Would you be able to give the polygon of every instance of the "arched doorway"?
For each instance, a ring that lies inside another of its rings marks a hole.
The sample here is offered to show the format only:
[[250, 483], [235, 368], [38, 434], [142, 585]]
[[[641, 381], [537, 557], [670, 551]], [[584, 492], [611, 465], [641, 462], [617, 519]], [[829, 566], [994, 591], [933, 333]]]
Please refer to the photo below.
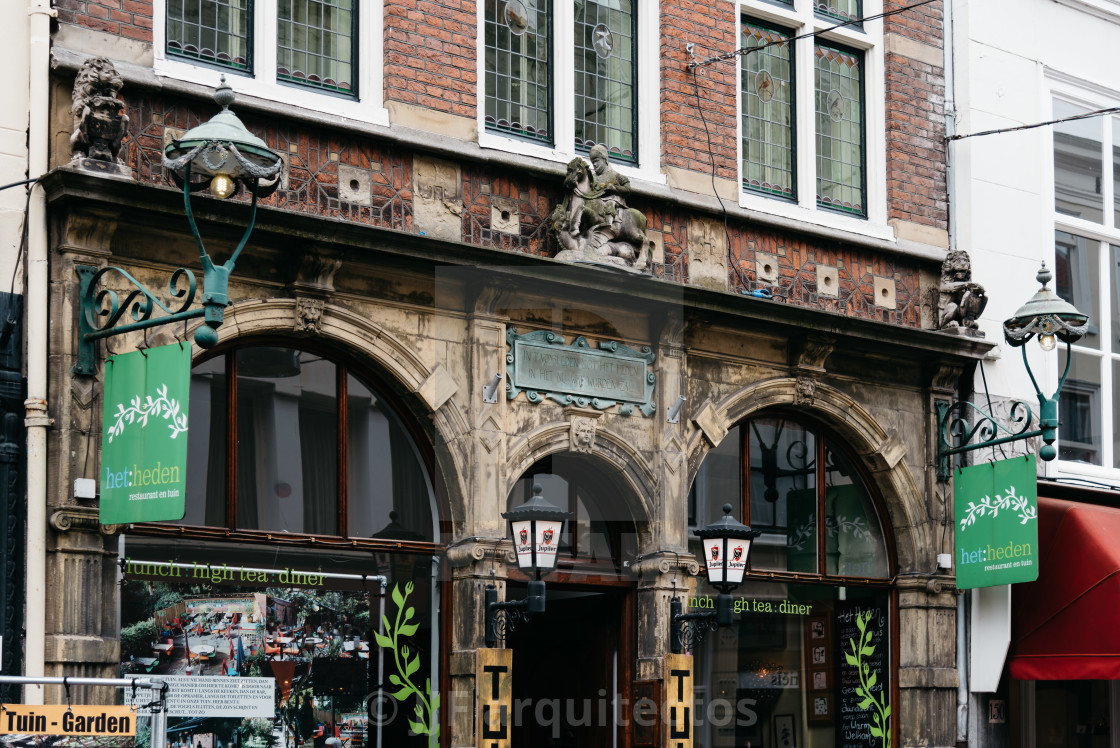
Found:
[[[695, 531], [720, 516], [723, 503], [731, 503], [734, 516], [762, 533], [753, 546], [745, 581], [734, 593], [736, 623], [689, 645], [695, 660], [695, 745], [699, 748], [720, 748], [743, 745], [767, 748], [877, 744], [893, 729], [892, 706], [897, 705], [897, 664], [893, 656], [897, 619], [891, 579], [895, 565], [887, 514], [862, 466], [843, 439], [803, 413], [775, 410], [751, 416], [730, 429], [725, 439], [707, 455], [696, 476], [689, 497], [690, 549], [700, 551]], [[688, 602], [690, 608], [709, 609], [716, 591], [703, 581]]]
[[[514, 652], [513, 682], [514, 698], [512, 744], [556, 747], [604, 748], [628, 744], [625, 725], [614, 718], [618, 706], [631, 703], [635, 644], [635, 582], [625, 562], [636, 555], [637, 526], [621, 497], [631, 488], [594, 458], [566, 453], [544, 457], [527, 470], [516, 482], [507, 499], [510, 507], [519, 505], [531, 495], [533, 485], [539, 483], [547, 500], [573, 513], [561, 542], [556, 571], [547, 578], [547, 613], [515, 628], [505, 642]], [[508, 595], [512, 599], [524, 595], [523, 578], [511, 571]]]

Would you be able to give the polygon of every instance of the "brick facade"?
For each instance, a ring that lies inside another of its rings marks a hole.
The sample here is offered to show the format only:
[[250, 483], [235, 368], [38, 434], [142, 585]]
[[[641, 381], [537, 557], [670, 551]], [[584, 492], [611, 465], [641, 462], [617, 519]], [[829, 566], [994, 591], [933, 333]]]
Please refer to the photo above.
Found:
[[151, 0], [55, 0], [54, 5], [58, 13], [58, 22], [71, 24], [148, 43], [152, 43], [153, 11]]
[[472, 0], [392, 0], [385, 4], [385, 100], [405, 103], [473, 119], [476, 115], [477, 99], [476, 3]]
[[[945, 139], [945, 80], [943, 67], [895, 53], [885, 55], [888, 217], [939, 229], [948, 229], [947, 169], [947, 145]], [[943, 47], [941, 35], [941, 3], [934, 3], [885, 18], [884, 31], [940, 51]], [[885, 10], [901, 7], [900, 3], [887, 3]]]

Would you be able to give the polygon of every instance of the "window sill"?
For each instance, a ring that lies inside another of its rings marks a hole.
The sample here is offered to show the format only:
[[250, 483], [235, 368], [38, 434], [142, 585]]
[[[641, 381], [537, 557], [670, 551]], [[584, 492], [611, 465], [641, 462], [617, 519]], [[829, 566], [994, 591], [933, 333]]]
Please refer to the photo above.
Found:
[[[587, 159], [587, 157], [574, 151], [562, 151], [553, 147], [538, 144], [485, 131], [480, 125], [478, 140], [480, 148], [498, 150], [523, 156], [527, 156], [565, 165], [577, 156]], [[666, 175], [655, 169], [611, 161], [611, 166], [620, 173], [632, 180], [639, 180], [647, 183], [661, 185], [667, 184]]]
[[1110, 22], [1120, 24], [1120, 4], [1112, 0], [1052, 0], [1058, 4], [1073, 8]]
[[753, 212], [767, 214], [827, 229], [845, 232], [882, 241], [896, 241], [894, 229], [889, 224], [873, 222], [869, 219], [858, 218], [822, 209], [807, 208], [800, 204], [755, 195], [744, 192], [740, 194], [739, 206]]
[[221, 76], [225, 75], [227, 81], [237, 94], [283, 103], [288, 106], [345, 117], [356, 122], [385, 126], [389, 125], [388, 111], [378, 101], [375, 105], [366, 98], [350, 99], [333, 92], [319, 92], [301, 87], [297, 84], [287, 84], [272, 80], [262, 80], [232, 69], [228, 71], [215, 67], [197, 65], [170, 59], [156, 59], [152, 68], [157, 78], [168, 78], [215, 88], [219, 85]]
[[1108, 468], [1092, 464], [1059, 460], [1054, 463], [1053, 477], [1064, 478], [1074, 478], [1085, 479], [1113, 484], [1120, 484], [1120, 468]]

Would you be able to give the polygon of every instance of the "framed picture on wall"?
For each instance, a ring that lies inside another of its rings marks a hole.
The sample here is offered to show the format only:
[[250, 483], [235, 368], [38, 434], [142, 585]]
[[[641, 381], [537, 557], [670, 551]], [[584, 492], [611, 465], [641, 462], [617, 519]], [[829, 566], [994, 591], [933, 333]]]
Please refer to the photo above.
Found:
[[776, 748], [797, 748], [797, 738], [795, 724], [795, 717], [791, 714], [775, 715], [774, 720], [774, 726], [775, 742]]
[[811, 722], [832, 722], [834, 717], [833, 712], [834, 707], [832, 694], [827, 692], [821, 693], [810, 693], [808, 707], [808, 720]]

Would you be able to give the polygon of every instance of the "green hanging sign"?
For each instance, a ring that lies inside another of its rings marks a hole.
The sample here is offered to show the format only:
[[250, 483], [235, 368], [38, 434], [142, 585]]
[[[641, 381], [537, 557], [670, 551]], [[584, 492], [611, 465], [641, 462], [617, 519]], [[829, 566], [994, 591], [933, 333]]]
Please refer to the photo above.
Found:
[[181, 520], [184, 516], [187, 451], [188, 401], [190, 385], [191, 345], [173, 344], [111, 357], [106, 362], [105, 375], [100, 484], [100, 523], [119, 524], [149, 521]]
[[1031, 456], [975, 465], [957, 470], [954, 475], [954, 497], [956, 528], [956, 584], [959, 590], [1034, 581], [1038, 578], [1037, 493], [1035, 456]]

